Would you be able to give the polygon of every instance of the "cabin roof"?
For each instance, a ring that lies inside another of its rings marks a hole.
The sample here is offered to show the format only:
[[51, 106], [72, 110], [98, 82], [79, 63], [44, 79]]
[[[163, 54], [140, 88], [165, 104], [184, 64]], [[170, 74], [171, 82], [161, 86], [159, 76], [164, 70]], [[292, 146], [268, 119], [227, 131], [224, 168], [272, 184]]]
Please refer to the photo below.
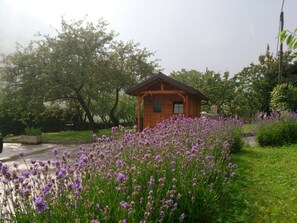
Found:
[[190, 94], [197, 95], [198, 95], [204, 100], [209, 100], [209, 98], [198, 90], [185, 84], [178, 81], [160, 72], [159, 73], [152, 77], [136, 85], [130, 89], [126, 91], [127, 94], [137, 96], [139, 91], [140, 91], [146, 87], [153, 82], [160, 80], [165, 82], [173, 86], [183, 90]]

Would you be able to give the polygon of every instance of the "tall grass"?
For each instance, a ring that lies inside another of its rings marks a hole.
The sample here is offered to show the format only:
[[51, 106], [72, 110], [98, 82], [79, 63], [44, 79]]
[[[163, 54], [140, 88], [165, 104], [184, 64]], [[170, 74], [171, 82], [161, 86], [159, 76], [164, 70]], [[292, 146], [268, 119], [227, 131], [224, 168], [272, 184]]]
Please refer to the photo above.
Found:
[[92, 148], [81, 148], [80, 152], [74, 163], [70, 163], [70, 155], [66, 152], [60, 155], [57, 149], [53, 151], [54, 161], [37, 161], [33, 159], [26, 163], [28, 170], [21, 170], [16, 162], [12, 167], [1, 163], [1, 170], [0, 179], [4, 190], [0, 201], [0, 213], [3, 221], [20, 222], [162, 222], [212, 222], [219, 218], [223, 209], [221, 205], [225, 189], [230, 179], [236, 175], [235, 170], [237, 166], [230, 162], [230, 152], [234, 140], [231, 134], [234, 128], [238, 127], [239, 123], [232, 120], [219, 121], [185, 118], [177, 116], [158, 124], [157, 128], [147, 129], [140, 133], [131, 130], [125, 131], [123, 127], [116, 127], [112, 129], [113, 133], [111, 137], [103, 136], [97, 139], [98, 143], [94, 143]]

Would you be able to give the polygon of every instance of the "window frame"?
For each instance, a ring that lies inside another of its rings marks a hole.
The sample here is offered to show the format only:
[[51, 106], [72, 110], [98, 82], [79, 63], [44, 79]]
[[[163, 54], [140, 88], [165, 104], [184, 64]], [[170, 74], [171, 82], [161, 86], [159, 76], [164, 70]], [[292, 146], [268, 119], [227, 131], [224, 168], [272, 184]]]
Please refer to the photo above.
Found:
[[[182, 101], [174, 101], [173, 104], [173, 114], [184, 114], [184, 102]], [[176, 111], [177, 109], [177, 113]]]
[[158, 113], [162, 112], [162, 100], [160, 99], [154, 99], [152, 104], [153, 106], [153, 111], [154, 113]]

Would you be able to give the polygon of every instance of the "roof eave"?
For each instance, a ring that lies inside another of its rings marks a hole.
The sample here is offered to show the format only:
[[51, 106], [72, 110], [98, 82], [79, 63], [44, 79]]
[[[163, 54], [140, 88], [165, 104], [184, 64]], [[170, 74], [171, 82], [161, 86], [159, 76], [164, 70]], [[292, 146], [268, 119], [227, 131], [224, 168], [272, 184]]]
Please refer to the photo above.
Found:
[[126, 94], [134, 96], [137, 96], [138, 94], [138, 90], [143, 87], [145, 87], [147, 84], [156, 80], [159, 79], [166, 81], [176, 87], [180, 88], [193, 95], [198, 95], [200, 96], [202, 100], [204, 100], [208, 101], [209, 99], [208, 97], [196, 89], [189, 86], [163, 74], [164, 73], [159, 72], [158, 74], [137, 85], [126, 91]]

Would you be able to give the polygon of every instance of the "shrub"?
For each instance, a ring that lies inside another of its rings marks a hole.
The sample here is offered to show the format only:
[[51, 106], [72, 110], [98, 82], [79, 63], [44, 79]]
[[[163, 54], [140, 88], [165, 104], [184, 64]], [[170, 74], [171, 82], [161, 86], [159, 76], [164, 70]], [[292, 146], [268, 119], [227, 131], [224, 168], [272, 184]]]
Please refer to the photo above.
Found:
[[256, 138], [258, 142], [261, 147], [268, 146], [281, 146], [287, 144], [297, 143], [297, 118], [296, 114], [289, 114], [284, 116], [279, 119], [275, 118], [271, 118], [266, 120], [261, 121], [258, 125], [256, 129]]
[[173, 117], [158, 124], [155, 128], [146, 129], [142, 132], [126, 131], [121, 126], [112, 128], [113, 134], [110, 138], [105, 136], [97, 139], [98, 143], [94, 143], [90, 149], [82, 147], [79, 154], [74, 163], [69, 160], [70, 154], [66, 152], [60, 155], [57, 149], [53, 151], [55, 160], [46, 162], [33, 159], [27, 165], [29, 170], [21, 170], [16, 162], [12, 167], [1, 163], [0, 182], [4, 192], [0, 199], [0, 215], [15, 222], [48, 222], [48, 219], [53, 219], [57, 222], [170, 222], [214, 222], [219, 216], [219, 210], [225, 210], [220, 205], [225, 188], [230, 178], [235, 176], [236, 165], [230, 162], [230, 147], [233, 141], [231, 133], [238, 125], [237, 121], [229, 120], [218, 121], [177, 117]]
[[232, 153], [235, 153], [241, 151], [243, 147], [244, 143], [242, 137], [242, 128], [240, 127], [236, 127], [233, 129], [232, 130], [230, 136], [231, 134], [231, 139], [230, 148]]
[[42, 135], [42, 132], [40, 128], [27, 128], [23, 131], [25, 131], [25, 135], [33, 136], [37, 136]]

